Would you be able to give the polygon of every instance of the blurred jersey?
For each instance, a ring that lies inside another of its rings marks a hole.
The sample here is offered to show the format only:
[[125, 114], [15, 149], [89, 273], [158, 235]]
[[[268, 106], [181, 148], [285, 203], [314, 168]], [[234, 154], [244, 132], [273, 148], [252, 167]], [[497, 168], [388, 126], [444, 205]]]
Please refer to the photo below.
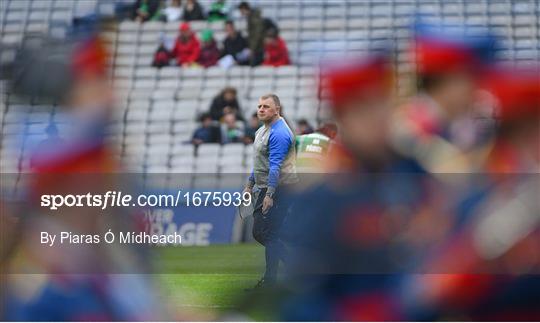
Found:
[[289, 278], [298, 287], [284, 303], [282, 316], [288, 320], [362, 320], [375, 321], [400, 319], [400, 314], [394, 305], [395, 297], [391, 292], [400, 275], [415, 259], [411, 253], [413, 243], [404, 239], [407, 233], [404, 228], [413, 227], [412, 222], [427, 211], [429, 195], [425, 181], [427, 175], [415, 161], [394, 155], [389, 162], [376, 173], [367, 173], [356, 171], [326, 174], [323, 182], [302, 194], [293, 207], [295, 214], [300, 215], [289, 221], [286, 234], [290, 237], [291, 260], [289, 264]]
[[398, 109], [393, 117], [392, 132], [392, 142], [395, 149], [417, 160], [427, 170], [433, 173], [442, 173], [461, 172], [469, 170], [478, 169], [484, 157], [485, 149], [491, 142], [490, 140], [494, 130], [494, 121], [485, 123], [480, 122], [484, 119], [471, 112], [464, 114], [453, 120], [448, 120], [443, 109], [429, 95], [423, 94], [412, 99]]
[[411, 51], [413, 55], [417, 72], [416, 77], [418, 81], [421, 94], [411, 99], [400, 107], [393, 120], [393, 146], [400, 152], [417, 160], [428, 172], [439, 173], [467, 172], [478, 168], [484, 155], [480, 154], [490, 134], [478, 121], [480, 116], [476, 105], [479, 95], [479, 80], [491, 62], [496, 42], [493, 36], [483, 29], [476, 30], [468, 26], [454, 26], [442, 24], [429, 24], [419, 20], [414, 27], [414, 39], [411, 43]]
[[313, 133], [309, 134], [303, 135], [296, 137], [296, 148], [297, 152], [296, 163], [297, 171], [304, 173], [318, 173], [323, 171], [325, 162], [331, 142], [330, 138], [320, 133]]
[[523, 176], [523, 174], [477, 174], [471, 175], [471, 187], [465, 199], [457, 204], [456, 214], [457, 220], [453, 232], [444, 243], [427, 254], [421, 265], [428, 274], [405, 276], [399, 288], [404, 311], [408, 320], [449, 320], [458, 319], [478, 321], [502, 320], [515, 321], [538, 321], [540, 317], [540, 262], [537, 251], [540, 240], [540, 205], [537, 201], [540, 186], [538, 176]]
[[500, 123], [495, 139], [496, 143], [490, 151], [481, 173], [467, 175], [469, 182], [465, 189], [465, 198], [454, 201], [456, 221], [453, 233], [444, 243], [426, 256], [422, 265], [431, 275], [417, 275], [406, 278], [401, 290], [408, 320], [442, 320], [454, 319], [490, 321], [538, 321], [540, 317], [540, 259], [537, 254], [540, 243], [540, 190], [538, 171], [540, 161], [538, 153], [539, 146], [540, 81], [532, 66], [525, 71], [515, 70], [496, 70], [489, 78], [487, 86], [498, 101]]
[[[32, 155], [32, 173], [29, 174], [28, 193], [18, 214], [20, 225], [16, 243], [6, 265], [7, 276], [6, 297], [2, 299], [3, 315], [7, 320], [26, 321], [108, 321], [157, 319], [164, 314], [159, 309], [154, 290], [146, 274], [150, 268], [143, 266], [149, 262], [146, 249], [117, 244], [113, 245], [105, 243], [96, 237], [108, 230], [120, 228], [135, 232], [141, 232], [141, 217], [127, 209], [102, 209], [79, 205], [75, 208], [63, 208], [57, 211], [40, 206], [39, 197], [45, 194], [85, 194], [91, 192], [115, 191], [127, 184], [114, 174], [121, 170], [113, 149], [106, 138], [113, 103], [107, 71], [107, 56], [104, 44], [94, 34], [80, 39], [68, 40], [61, 46], [54, 42], [29, 50], [33, 56], [44, 58], [45, 62], [34, 62], [20, 65], [20, 83], [15, 85], [19, 92], [26, 93], [31, 97], [37, 92], [49, 98], [58, 98], [61, 110], [56, 112], [60, 120], [65, 120], [66, 131], [60, 134], [61, 140], [43, 141]], [[66, 233], [88, 237], [82, 242], [45, 244], [40, 240], [44, 231], [54, 234]], [[56, 78], [51, 78], [51, 73], [67, 81], [54, 87], [55, 91], [38, 91], [51, 83], [56, 83]], [[39, 64], [52, 67], [53, 71], [34, 68]], [[24, 89], [28, 82], [34, 87]], [[51, 50], [59, 55], [50, 55]]]

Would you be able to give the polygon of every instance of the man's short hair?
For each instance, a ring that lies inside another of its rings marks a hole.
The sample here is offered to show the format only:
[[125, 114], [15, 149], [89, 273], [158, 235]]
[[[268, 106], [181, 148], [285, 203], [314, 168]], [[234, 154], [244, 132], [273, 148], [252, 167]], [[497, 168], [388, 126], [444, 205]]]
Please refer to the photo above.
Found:
[[200, 114], [199, 118], [199, 122], [202, 122], [206, 120], [207, 119], [211, 119], [211, 117], [210, 113], [206, 112], [205, 112], [201, 114]]
[[228, 112], [223, 115], [223, 119], [225, 119], [227, 117], [231, 116], [235, 118], [236, 120], [236, 114], [232, 112]]
[[266, 36], [265, 34], [266, 37], [274, 39], [278, 37], [278, 31], [277, 29], [272, 27], [273, 28], [269, 28], [266, 32]]
[[297, 123], [299, 125], [309, 125], [309, 122], [304, 118], [302, 118], [298, 120]]
[[223, 88], [223, 89], [221, 93], [221, 95], [223, 95], [228, 92], [229, 92], [235, 95], [236, 97], [237, 93], [237, 92], [236, 88], [232, 87], [227, 87]]
[[440, 76], [426, 75], [419, 75], [417, 78], [417, 89], [418, 91], [422, 91], [428, 93], [430, 93], [442, 83], [444, 83], [444, 77]]
[[225, 23], [225, 25], [231, 25], [233, 28], [235, 25], [233, 20], [226, 20]]
[[251, 8], [248, 2], [244, 1], [242, 2], [238, 5], [238, 9], [239, 9], [243, 10], [241, 9], [251, 10]]
[[275, 94], [271, 93], [270, 94], [266, 94], [262, 96], [261, 95], [261, 99], [265, 100], [271, 98], [276, 106], [281, 108], [281, 105], [279, 97]]

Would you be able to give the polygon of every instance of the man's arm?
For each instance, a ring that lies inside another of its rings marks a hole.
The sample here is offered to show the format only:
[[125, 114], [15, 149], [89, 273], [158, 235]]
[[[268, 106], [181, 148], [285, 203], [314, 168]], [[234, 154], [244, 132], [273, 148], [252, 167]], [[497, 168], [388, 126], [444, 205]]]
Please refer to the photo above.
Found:
[[244, 188], [243, 193], [247, 193], [251, 195], [253, 191], [253, 188], [255, 184], [254, 173], [253, 169], [248, 180], [248, 182]]
[[292, 142], [290, 135], [285, 128], [279, 128], [274, 131], [270, 134], [269, 141], [269, 173], [267, 185], [267, 195], [272, 196], [274, 193], [278, 185], [281, 167], [286, 157]]
[[160, 1], [149, 1], [148, 6], [148, 18], [149, 20], [153, 18], [156, 13], [159, 9], [160, 5]]
[[253, 188], [255, 184], [254, 171], [252, 170], [250, 175], [248, 181], [247, 187], [251, 189]]
[[[252, 167], [252, 170], [245, 188], [244, 191], [244, 192], [248, 192], [251, 194], [253, 188], [255, 184], [254, 169], [254, 167]], [[256, 134], [256, 136], [258, 132], [257, 130]]]
[[192, 47], [191, 55], [186, 59], [186, 62], [191, 63], [193, 63], [197, 61], [200, 55], [200, 50], [201, 52], [199, 40], [195, 39], [192, 41], [191, 47]]

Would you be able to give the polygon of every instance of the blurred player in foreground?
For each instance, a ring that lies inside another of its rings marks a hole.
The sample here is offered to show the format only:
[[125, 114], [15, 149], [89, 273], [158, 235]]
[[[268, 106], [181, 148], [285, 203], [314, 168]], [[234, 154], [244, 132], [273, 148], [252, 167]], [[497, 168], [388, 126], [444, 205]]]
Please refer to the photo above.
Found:
[[393, 121], [393, 143], [395, 148], [404, 154], [414, 158], [427, 170], [433, 173], [466, 172], [477, 168], [485, 155], [471, 154], [483, 152], [477, 148], [488, 143], [490, 132], [486, 134], [477, 121], [478, 117], [489, 118], [493, 116], [482, 116], [479, 109], [475, 109], [479, 94], [479, 84], [484, 69], [493, 53], [494, 41], [492, 36], [484, 32], [477, 32], [471, 35], [472, 31], [462, 26], [431, 25], [420, 21], [414, 27], [415, 36], [411, 43], [411, 52], [417, 68], [416, 76], [419, 94], [398, 109]]
[[[539, 320], [538, 300], [540, 295], [540, 263], [537, 256], [537, 247], [540, 236], [540, 205], [538, 201], [539, 142], [540, 84], [537, 67], [531, 67], [529, 71], [496, 69], [492, 72], [485, 71], [486, 87], [497, 99], [500, 122], [495, 138], [495, 144], [488, 154], [480, 174], [456, 174], [470, 183], [460, 199], [448, 194], [449, 186], [444, 182], [429, 179], [415, 163], [393, 152], [385, 133], [384, 102], [390, 97], [379, 94], [370, 100], [369, 94], [376, 93], [373, 82], [366, 83], [361, 80], [380, 80], [369, 75], [385, 75], [375, 58], [352, 67], [325, 72], [335, 115], [340, 127], [340, 150], [346, 163], [341, 164], [342, 171], [352, 166], [343, 176], [334, 175], [297, 201], [295, 211], [303, 215], [294, 227], [297, 247], [291, 251], [296, 262], [291, 265], [290, 285], [295, 288], [281, 301], [282, 316], [292, 320], [350, 320], [354, 321], [407, 320]], [[373, 123], [369, 133], [361, 133], [352, 125], [363, 125]], [[334, 96], [342, 89], [358, 96]], [[360, 90], [370, 88], [367, 93]]]
[[[147, 254], [140, 248], [117, 244], [107, 244], [102, 240], [107, 230], [139, 232], [142, 228], [141, 218], [125, 210], [88, 207], [65, 207], [53, 210], [40, 205], [40, 195], [45, 194], [82, 194], [118, 190], [123, 183], [115, 173], [121, 169], [114, 156], [114, 151], [104, 139], [113, 106], [113, 95], [108, 77], [108, 56], [106, 46], [98, 34], [74, 31], [74, 35], [67, 40], [36, 38], [23, 45], [13, 65], [12, 92], [23, 98], [30, 98], [34, 102], [57, 102], [60, 107], [57, 111], [68, 122], [64, 140], [49, 142], [47, 148], [37, 150], [32, 159], [32, 171], [25, 176], [29, 185], [22, 208], [15, 211], [19, 223], [14, 245], [6, 265], [7, 279], [3, 307], [5, 320], [96, 321], [149, 320], [163, 318], [165, 313], [159, 308], [153, 286], [145, 273], [149, 273]], [[56, 243], [43, 244], [43, 232], [57, 235]], [[60, 232], [70, 233], [70, 238], [60, 242]]]
[[426, 275], [416, 275], [407, 278], [401, 289], [407, 319], [416, 320], [535, 321], [540, 320], [540, 260], [538, 256], [538, 248], [540, 241], [540, 180], [539, 176], [540, 164], [540, 82], [538, 66], [531, 66], [527, 70], [500, 68], [488, 74], [486, 88], [494, 94], [498, 102], [497, 114], [500, 119], [494, 145], [487, 157], [483, 173], [471, 174], [470, 196], [460, 204], [459, 221], [452, 236], [443, 244], [428, 255], [423, 265]]
[[374, 54], [367, 57], [345, 62], [330, 62], [322, 67], [322, 83], [326, 86], [334, 118], [338, 124], [339, 136], [331, 154], [332, 173], [327, 173], [322, 183], [309, 190], [295, 201], [294, 213], [298, 215], [291, 224], [291, 262], [289, 268], [288, 284], [294, 288], [289, 296], [283, 298], [282, 308], [284, 317], [289, 320], [364, 320], [373, 321], [398, 319], [391, 291], [395, 278], [413, 262], [409, 251], [417, 244], [421, 250], [429, 242], [407, 240], [407, 230], [416, 215], [429, 213], [429, 196], [426, 191], [424, 180], [427, 175], [414, 159], [403, 157], [390, 146], [389, 138], [393, 88], [393, 69], [386, 54]]

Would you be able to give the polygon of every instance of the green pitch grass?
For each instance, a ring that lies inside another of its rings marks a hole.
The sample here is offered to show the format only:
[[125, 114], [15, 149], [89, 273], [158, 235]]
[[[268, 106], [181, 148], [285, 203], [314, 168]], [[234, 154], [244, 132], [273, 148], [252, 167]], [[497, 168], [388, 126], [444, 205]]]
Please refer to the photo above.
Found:
[[159, 265], [157, 279], [159, 283], [162, 295], [168, 304], [173, 306], [175, 310], [182, 312], [189, 311], [202, 311], [225, 312], [233, 308], [238, 303], [238, 298], [245, 295], [244, 289], [251, 287], [257, 282], [264, 270], [264, 249], [258, 244], [235, 244], [233, 245], [219, 245], [203, 247], [181, 247], [160, 249], [157, 260]]

